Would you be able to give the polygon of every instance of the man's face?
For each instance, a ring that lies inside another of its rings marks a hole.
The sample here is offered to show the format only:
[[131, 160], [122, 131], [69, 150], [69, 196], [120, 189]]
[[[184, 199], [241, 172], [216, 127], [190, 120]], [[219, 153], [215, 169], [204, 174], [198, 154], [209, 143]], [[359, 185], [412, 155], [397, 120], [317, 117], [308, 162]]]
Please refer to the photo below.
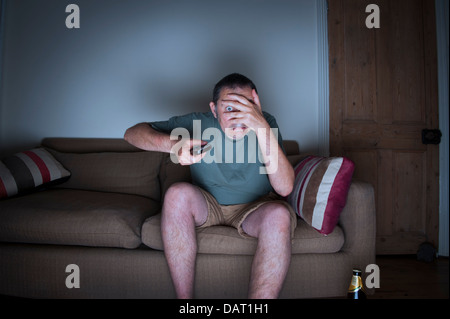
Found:
[[219, 98], [217, 102], [217, 105], [210, 101], [210, 106], [211, 110], [214, 115], [218, 120], [221, 128], [229, 138], [235, 139], [239, 139], [243, 137], [248, 133], [250, 129], [244, 126], [242, 127], [236, 127], [229, 122], [230, 119], [232, 119], [233, 112], [240, 112], [236, 109], [231, 110], [229, 104], [226, 102], [236, 101], [236, 99], [228, 95], [232, 94], [239, 95], [243, 97], [252, 102], [253, 102], [252, 91], [250, 87], [246, 86], [241, 88], [240, 87], [232, 88], [225, 87], [221, 89]]

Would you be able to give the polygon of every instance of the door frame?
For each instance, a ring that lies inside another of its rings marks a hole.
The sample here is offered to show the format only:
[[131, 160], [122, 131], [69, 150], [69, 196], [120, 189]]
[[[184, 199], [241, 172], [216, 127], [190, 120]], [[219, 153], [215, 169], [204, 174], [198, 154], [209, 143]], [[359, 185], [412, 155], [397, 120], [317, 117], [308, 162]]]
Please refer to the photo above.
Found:
[[316, 4], [317, 6], [317, 30], [318, 52], [318, 139], [319, 143], [318, 148], [318, 154], [325, 157], [329, 156], [329, 114], [330, 110], [329, 105], [329, 61], [328, 38], [328, 0], [317, 0]]
[[439, 216], [439, 255], [449, 257], [449, 201], [448, 197], [449, 191], [449, 94], [448, 90], [449, 84], [449, 53], [448, 49], [449, 29], [449, 0], [435, 0], [436, 12], [437, 41], [438, 69], [438, 88], [439, 110], [439, 124], [442, 135], [442, 139], [439, 150], [440, 156], [439, 160], [440, 172], [440, 180], [439, 191], [440, 195]]

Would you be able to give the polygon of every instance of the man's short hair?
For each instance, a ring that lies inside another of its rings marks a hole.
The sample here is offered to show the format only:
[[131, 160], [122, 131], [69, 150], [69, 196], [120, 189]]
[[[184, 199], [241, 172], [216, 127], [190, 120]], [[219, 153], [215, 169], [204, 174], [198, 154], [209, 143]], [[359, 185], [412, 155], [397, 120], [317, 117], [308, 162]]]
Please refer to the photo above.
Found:
[[251, 89], [255, 89], [257, 93], [257, 90], [255, 84], [248, 78], [245, 76], [238, 73], [233, 73], [231, 74], [226, 76], [217, 83], [214, 88], [213, 93], [213, 100], [214, 104], [217, 104], [218, 99], [219, 99], [222, 88], [230, 88], [232, 89], [237, 88], [241, 88], [250, 87]]

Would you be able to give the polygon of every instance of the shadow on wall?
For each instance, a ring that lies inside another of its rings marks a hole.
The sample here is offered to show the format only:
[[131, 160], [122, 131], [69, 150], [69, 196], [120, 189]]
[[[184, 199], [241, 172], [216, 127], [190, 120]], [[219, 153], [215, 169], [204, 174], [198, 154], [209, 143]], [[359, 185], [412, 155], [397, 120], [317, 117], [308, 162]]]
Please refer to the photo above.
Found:
[[[171, 116], [182, 115], [192, 112], [210, 112], [209, 103], [212, 99], [213, 88], [216, 83], [225, 76], [231, 73], [238, 72], [248, 77], [253, 80], [259, 90], [258, 81], [264, 75], [257, 71], [250, 55], [232, 51], [228, 52], [211, 53], [211, 56], [217, 57], [215, 65], [204, 67], [209, 69], [200, 71], [206, 76], [199, 78], [198, 74], [194, 74], [190, 77], [184, 74], [175, 78], [160, 76], [155, 77], [150, 73], [147, 79], [143, 81], [136, 93], [140, 95], [143, 102], [142, 104], [146, 111], [156, 107], [166, 107], [170, 108], [169, 112]], [[10, 146], [0, 147], [0, 158], [25, 150], [33, 148], [40, 144], [40, 138], [33, 139], [31, 135], [24, 132], [27, 136], [17, 140], [26, 142], [17, 142]], [[148, 118], [141, 121], [160, 120], [166, 120], [169, 118], [163, 119], [158, 119]], [[47, 136], [50, 137], [67, 137], [65, 136]], [[161, 102], [158, 106], [158, 101]]]
[[264, 76], [256, 71], [250, 55], [242, 54], [242, 52], [232, 52], [227, 52], [211, 53], [210, 56], [215, 58], [212, 66], [205, 63], [204, 69], [199, 72], [205, 75], [201, 77], [196, 74], [189, 75], [183, 74], [176, 78], [162, 77], [164, 76], [153, 77], [149, 73], [148, 80], [143, 82], [139, 92], [144, 100], [143, 105], [154, 106], [156, 101], [162, 101], [164, 105], [170, 108], [169, 112], [173, 116], [186, 114], [192, 112], [205, 112], [209, 111], [209, 103], [212, 99], [213, 89], [217, 82], [227, 75], [235, 72], [240, 73], [250, 78], [255, 83], [258, 88], [258, 77]]

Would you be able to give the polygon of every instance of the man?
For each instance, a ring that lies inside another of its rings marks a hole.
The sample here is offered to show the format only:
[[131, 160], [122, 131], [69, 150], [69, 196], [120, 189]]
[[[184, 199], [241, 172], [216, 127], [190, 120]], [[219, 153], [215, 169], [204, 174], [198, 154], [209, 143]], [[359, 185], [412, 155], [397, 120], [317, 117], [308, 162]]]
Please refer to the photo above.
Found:
[[[243, 237], [256, 237], [258, 241], [250, 275], [249, 298], [277, 298], [281, 289], [290, 263], [291, 251], [291, 237], [296, 226], [296, 216], [292, 208], [279, 196], [286, 196], [293, 190], [294, 172], [283, 151], [281, 138], [275, 118], [262, 110], [255, 84], [247, 77], [235, 73], [227, 76], [216, 84], [209, 112], [173, 117], [167, 121], [137, 124], [126, 131], [125, 138], [128, 142], [144, 150], [168, 152], [174, 160], [182, 165], [190, 165], [193, 183], [176, 183], [167, 190], [163, 203], [161, 227], [165, 254], [178, 298], [194, 298], [194, 286], [195, 263], [197, 251], [196, 229], [216, 225], [227, 225], [235, 227]], [[208, 143], [212, 146], [212, 150], [197, 154], [191, 152], [194, 148]], [[252, 141], [257, 143], [253, 149]], [[258, 152], [259, 161], [255, 160]], [[184, 136], [180, 141], [178, 135]]]

